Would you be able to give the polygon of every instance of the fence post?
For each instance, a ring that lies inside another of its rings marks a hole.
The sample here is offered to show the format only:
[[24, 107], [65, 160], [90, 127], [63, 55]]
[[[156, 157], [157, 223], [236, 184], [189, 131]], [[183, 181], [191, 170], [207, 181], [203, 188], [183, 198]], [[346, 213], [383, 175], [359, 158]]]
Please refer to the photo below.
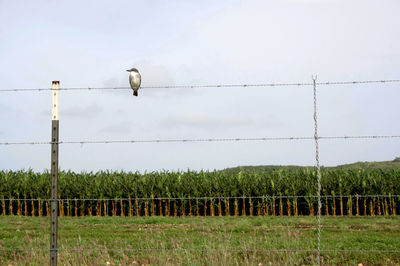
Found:
[[58, 153], [59, 131], [59, 119], [58, 115], [59, 111], [59, 81], [52, 81], [52, 119], [51, 160], [51, 225], [50, 250], [50, 266], [57, 266], [57, 246], [58, 212], [57, 196], [58, 184]]
[[318, 129], [317, 108], [317, 84], [316, 82], [317, 76], [312, 76], [313, 83], [314, 103], [314, 116], [313, 114], [314, 122], [314, 129], [315, 151], [315, 155], [317, 171], [317, 186], [318, 208], [318, 234], [317, 253], [317, 257], [318, 265], [320, 266], [321, 264], [321, 251], [320, 247], [321, 239], [321, 174], [320, 170], [319, 153], [319, 147], [318, 142], [319, 138], [318, 133]]

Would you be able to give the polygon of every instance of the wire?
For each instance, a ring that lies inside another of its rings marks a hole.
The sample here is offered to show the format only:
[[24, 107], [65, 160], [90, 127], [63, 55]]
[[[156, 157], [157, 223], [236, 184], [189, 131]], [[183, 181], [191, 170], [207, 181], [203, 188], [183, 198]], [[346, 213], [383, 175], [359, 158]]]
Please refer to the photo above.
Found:
[[[303, 252], [315, 252], [318, 250], [312, 249], [228, 249], [208, 249], [194, 248], [190, 249], [180, 248], [141, 248], [137, 249], [129, 248], [108, 248], [98, 249], [84, 248], [78, 249], [61, 248], [55, 250], [62, 252], [105, 252], [109, 251], [118, 252], [201, 252], [205, 253], [210, 252], [218, 252], [241, 253], [283, 253], [290, 252], [294, 253]], [[390, 250], [362, 249], [356, 250], [332, 249], [327, 250], [321, 250], [321, 252], [330, 253], [393, 253], [399, 253], [400, 250]], [[11, 249], [5, 248], [0, 248], [0, 251], [7, 252], [36, 252], [38, 251], [47, 252], [51, 249], [40, 248], [24, 249], [15, 248]]]
[[[310, 139], [307, 137], [275, 137], [271, 138], [265, 137], [260, 137], [258, 138], [207, 138], [191, 139], [193, 138], [185, 139], [161, 139], [139, 140], [109, 140], [75, 141], [59, 141], [58, 144], [106, 144], [119, 143], [123, 144], [130, 143], [165, 143], [188, 142], [218, 142], [241, 141], [257, 141], [280, 140], [293, 140]], [[40, 141], [42, 142], [0, 142], [0, 145], [21, 145], [28, 144], [32, 145], [53, 144], [51, 142]]]
[[[141, 86], [141, 89], [168, 89], [199, 88], [223, 88], [246, 87], [266, 87], [289, 86], [308, 86], [312, 83], [268, 83], [270, 84], [264, 83], [266, 84], [226, 84], [204, 85], [171, 85], [149, 86]], [[59, 88], [60, 91], [69, 91], [90, 90], [88, 91], [97, 90], [131, 90], [131, 87], [76, 87], [74, 88]], [[51, 91], [53, 88], [34, 88], [30, 89], [6, 89], [0, 90], [0, 92], [16, 92], [39, 91]]]
[[[169, 85], [147, 86], [142, 86], [141, 89], [157, 89], [155, 88], [167, 89], [198, 88], [220, 88], [255, 87], [271, 87], [294, 86], [312, 86], [315, 84], [312, 82], [299, 82], [295, 83], [267, 83], [245, 84], [216, 84], [194, 85]], [[388, 80], [376, 80], [354, 81], [344, 81], [322, 82], [316, 82], [316, 85], [341, 85], [360, 84], [383, 83], [395, 83], [400, 82], [400, 80], [394, 79]], [[86, 90], [90, 91], [95, 90], [131, 90], [131, 87], [73, 87], [69, 88], [59, 88], [60, 91], [73, 91]], [[53, 88], [32, 88], [28, 89], [4, 89], [0, 90], [0, 92], [14, 92], [45, 91], [51, 91]]]
[[316, 82], [316, 85], [342, 85], [361, 84], [365, 84], [384, 83], [395, 83], [400, 82], [400, 80], [393, 79], [391, 80], [375, 80], [357, 81], [343, 81], [325, 82]]
[[[51, 201], [122, 201], [132, 201], [136, 200], [140, 201], [161, 200], [216, 200], [245, 199], [287, 199], [310, 198], [318, 198], [318, 195], [276, 195], [274, 196], [269, 195], [265, 196], [219, 196], [213, 197], [209, 196], [203, 197], [155, 197], [151, 198], [147, 197], [121, 198], [70, 198], [48, 199], [27, 199], [21, 198], [17, 199], [5, 198], [1, 198], [0, 201], [18, 201], [16, 200], [25, 201], [44, 201], [42, 202]], [[394, 195], [389, 194], [385, 195], [376, 194], [376, 195], [356, 195], [321, 195], [321, 198], [328, 198], [332, 199], [343, 198], [348, 198], [352, 197], [357, 198], [392, 198], [400, 197], [400, 193], [399, 195], [394, 194]]]
[[[252, 138], [201, 138], [197, 139], [193, 138], [183, 139], [160, 139], [138, 140], [98, 140], [76, 141], [60, 141], [55, 144], [62, 144], [123, 144], [148, 143], [166, 143], [189, 142], [224, 142], [247, 141], [271, 141], [294, 140], [314, 140], [316, 137], [256, 137]], [[400, 138], [400, 135], [361, 135], [357, 136], [317, 136], [317, 139], [323, 140], [352, 139], [383, 139]], [[0, 145], [44, 145], [53, 144], [53, 142], [45, 141], [29, 141], [27, 142], [0, 142]]]
[[[171, 85], [149, 86], [141, 86], [140, 89], [168, 89], [199, 88], [223, 88], [246, 87], [264, 87], [287, 86], [308, 86], [312, 83], [271, 83], [269, 84], [227, 84], [205, 85]], [[76, 88], [70, 87], [72, 88], [59, 88], [60, 91], [73, 91], [86, 90], [90, 91], [95, 90], [131, 90], [131, 87], [74, 87]], [[53, 88], [34, 88], [30, 89], [6, 89], [0, 90], [0, 92], [14, 92], [37, 91], [51, 91]]]
[[326, 140], [333, 139], [376, 139], [395, 138], [400, 138], [400, 135], [359, 135], [357, 136], [327, 136], [323, 137], [317, 136], [318, 139]]

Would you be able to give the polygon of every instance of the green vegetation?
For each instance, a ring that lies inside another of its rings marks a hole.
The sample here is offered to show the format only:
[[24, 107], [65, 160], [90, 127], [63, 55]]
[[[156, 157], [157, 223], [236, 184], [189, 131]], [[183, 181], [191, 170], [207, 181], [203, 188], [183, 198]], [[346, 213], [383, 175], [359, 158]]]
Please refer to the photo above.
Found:
[[[159, 265], [316, 265], [317, 222], [315, 217], [190, 217], [183, 218], [173, 217], [62, 217], [59, 220], [59, 264], [64, 265], [136, 265], [150, 264]], [[400, 251], [400, 217], [323, 217], [321, 246], [322, 264], [356, 265], [360, 262], [364, 265], [398, 265], [400, 261], [400, 253], [384, 251]], [[49, 219], [44, 217], [22, 217], [2, 216], [0, 220], [0, 265], [47, 265], [49, 260]], [[358, 252], [361, 250], [374, 250], [369, 252]], [[339, 252], [334, 250], [348, 250], [345, 252]], [[22, 249], [19, 251], [13, 251], [9, 249]], [[298, 250], [284, 252], [281, 250]], [[264, 250], [274, 250], [268, 253]]]
[[[231, 169], [220, 171], [155, 172], [142, 174], [129, 172], [105, 171], [94, 173], [76, 173], [69, 171], [61, 171], [59, 175], [59, 198], [66, 199], [59, 202], [61, 216], [81, 216], [85, 215], [108, 216], [207, 216], [274, 215], [316, 215], [317, 201], [313, 195], [317, 195], [316, 172], [312, 167], [288, 167], [266, 166]], [[400, 211], [400, 167], [388, 167], [389, 164], [398, 165], [399, 158], [390, 163], [384, 162], [385, 167], [377, 168], [380, 163], [363, 163], [322, 169], [322, 215], [397, 215]], [[0, 215], [26, 215], [39, 216], [48, 215], [49, 202], [43, 199], [50, 198], [50, 176], [49, 172], [39, 173], [29, 171], [0, 171]], [[98, 200], [86, 201], [78, 199], [100, 199]], [[387, 195], [364, 197], [361, 195]]]
[[[358, 162], [354, 163], [330, 167], [321, 167], [322, 171], [326, 170], [344, 169], [348, 169], [357, 170], [359, 169], [364, 170], [376, 169], [375, 170], [383, 169], [387, 170], [388, 169], [400, 169], [400, 156], [391, 161], [369, 162]], [[223, 171], [234, 172], [236, 173], [240, 171], [251, 171], [258, 170], [267, 171], [271, 171], [283, 169], [302, 169], [306, 168], [313, 169], [313, 167], [301, 166], [293, 166], [269, 165], [265, 166], [242, 166], [231, 168], [224, 169]]]

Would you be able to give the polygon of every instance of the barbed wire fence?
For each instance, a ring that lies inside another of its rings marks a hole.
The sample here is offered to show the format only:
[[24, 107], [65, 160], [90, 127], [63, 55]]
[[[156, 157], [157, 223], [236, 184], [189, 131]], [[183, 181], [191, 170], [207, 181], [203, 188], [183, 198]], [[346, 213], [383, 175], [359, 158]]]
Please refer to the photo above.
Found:
[[355, 135], [351, 136], [326, 136], [304, 137], [266, 137], [244, 138], [196, 138], [174, 139], [142, 139], [120, 140], [90, 140], [68, 141], [60, 141], [56, 142], [46, 141], [38, 141], [16, 142], [0, 142], [0, 145], [47, 145], [56, 143], [59, 144], [124, 144], [147, 143], [164, 143], [207, 142], [235, 142], [258, 141], [283, 141], [306, 140], [339, 140], [362, 139], [389, 139], [400, 138], [400, 135]]
[[[199, 197], [195, 196], [191, 197], [149, 197], [111, 198], [59, 198], [55, 201], [100, 201], [121, 201], [119, 200], [128, 201], [132, 201], [137, 200], [141, 201], [154, 200], [206, 200], [219, 199], [221, 200], [228, 199], [281, 199], [312, 198], [318, 199], [318, 195], [279, 195], [271, 196], [265, 195], [267, 196], [211, 196]], [[321, 195], [320, 198], [327, 198], [332, 199], [353, 197], [366, 198], [375, 198], [379, 197], [384, 198], [393, 198], [400, 197], [400, 195], [394, 194], [373, 194], [369, 195], [349, 194], [345, 194], [343, 195]], [[22, 200], [33, 201], [38, 201], [49, 202], [53, 199], [45, 199], [25, 198]], [[0, 201], [17, 201], [18, 199], [3, 198], [5, 199], [0, 199]]]
[[[260, 87], [309, 86], [313, 88], [314, 100], [313, 102], [314, 110], [313, 116], [314, 120], [314, 136], [270, 137], [261, 137], [243, 138], [239, 137], [229, 138], [205, 138], [163, 139], [147, 139], [103, 140], [47, 141], [0, 142], [0, 146], [21, 145], [84, 144], [124, 144], [147, 143], [212, 142], [266, 141], [291, 141], [314, 140], [315, 144], [315, 160], [317, 173], [316, 177], [317, 181], [316, 195], [301, 196], [297, 195], [264, 196], [256, 197], [229, 197], [225, 196], [215, 197], [176, 197], [128, 198], [78, 198], [70, 199], [66, 198], [62, 199], [24, 199], [22, 200], [47, 202], [82, 201], [122, 201], [177, 200], [213, 200], [217, 199], [221, 200], [242, 199], [272, 199], [276, 198], [283, 199], [306, 198], [317, 199], [318, 208], [317, 221], [318, 238], [317, 241], [317, 249], [228, 249], [170, 249], [166, 248], [118, 249], [106, 248], [110, 251], [123, 252], [163, 252], [167, 251], [174, 252], [227, 252], [258, 253], [301, 252], [317, 253], [317, 260], [319, 265], [321, 265], [321, 253], [373, 253], [377, 252], [384, 253], [400, 253], [400, 250], [393, 250], [371, 249], [366, 250], [358, 249], [321, 249], [321, 211], [322, 205], [321, 198], [330, 199], [347, 197], [368, 198], [391, 198], [400, 197], [400, 195], [321, 195], [321, 174], [319, 156], [319, 140], [326, 140], [378, 139], [395, 139], [400, 138], [400, 135], [363, 135], [341, 136], [318, 136], [317, 86], [372, 84], [400, 83], [400, 80], [395, 79], [385, 80], [339, 81], [317, 82], [317, 77], [312, 76], [312, 82], [282, 83], [233, 84], [180, 85], [143, 86], [142, 89], [153, 89], [160, 88], [165, 89], [222, 88], [242, 88]], [[128, 87], [72, 87], [70, 88], [57, 88], [61, 91], [74, 91], [115, 90], [132, 90]], [[28, 88], [26, 89], [1, 89], [0, 93], [17, 92], [33, 92], [52, 91], [54, 88]], [[21, 251], [36, 252], [47, 252], [50, 250], [37, 248], [33, 249], [4, 248], [0, 248], [0, 251], [23, 252]], [[56, 249], [60, 251], [78, 252], [89, 251], [100, 252], [106, 250], [102, 249], [88, 249]], [[7, 199], [3, 198], [2, 201], [14, 201], [17, 199]]]
[[[257, 87], [283, 87], [290, 86], [288, 87], [299, 86], [314, 86], [314, 82], [298, 82], [296, 83], [260, 83], [238, 84], [214, 84], [192, 85], [169, 85], [147, 86], [141, 86], [142, 89], [176, 89], [209, 88], [222, 88]], [[375, 80], [353, 81], [337, 81], [319, 82], [315, 82], [315, 86], [324, 85], [345, 85], [368, 84], [375, 84], [380, 83], [384, 84], [389, 83], [399, 83], [400, 80], [394, 79], [388, 79], [386, 80]], [[86, 90], [90, 91], [95, 90], [131, 90], [131, 87], [61, 87], [57, 90], [64, 91], [73, 91]], [[35, 91], [39, 92], [44, 91], [51, 91], [53, 88], [16, 88], [14, 89], [1, 89], [0, 92], [24, 92]]]

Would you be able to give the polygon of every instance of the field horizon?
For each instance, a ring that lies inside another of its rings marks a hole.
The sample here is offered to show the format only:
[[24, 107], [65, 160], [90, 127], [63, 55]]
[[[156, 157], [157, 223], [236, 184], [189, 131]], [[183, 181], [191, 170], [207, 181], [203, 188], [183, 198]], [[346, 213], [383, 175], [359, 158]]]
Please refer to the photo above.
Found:
[[[288, 164], [286, 165], [267, 164], [265, 165], [241, 165], [232, 167], [228, 167], [220, 169], [196, 170], [189, 169], [169, 170], [162, 169], [148, 172], [144, 171], [142, 174], [154, 172], [178, 172], [191, 171], [195, 172], [206, 171], [231, 171], [236, 172], [242, 170], [271, 170], [283, 168], [291, 168], [295, 169], [308, 168], [314, 168], [316, 165], [296, 165]], [[332, 166], [327, 166], [321, 165], [321, 170], [328, 169], [333, 169], [337, 168], [344, 169], [375, 169], [373, 168], [385, 169], [400, 168], [400, 156], [393, 159], [394, 160], [378, 161], [356, 161], [352, 163], [339, 164]], [[133, 172], [131, 171], [117, 170], [107, 169], [96, 171], [89, 170], [75, 171], [78, 172], [85, 172], [83, 173], [92, 172], [110, 171]], [[0, 170], [1, 171], [33, 171], [32, 168], [10, 169], [4, 168]], [[33, 172], [45, 172], [50, 170], [48, 169], [44, 169], [41, 171], [35, 171]], [[72, 171], [67, 169], [63, 169], [63, 171]]]

